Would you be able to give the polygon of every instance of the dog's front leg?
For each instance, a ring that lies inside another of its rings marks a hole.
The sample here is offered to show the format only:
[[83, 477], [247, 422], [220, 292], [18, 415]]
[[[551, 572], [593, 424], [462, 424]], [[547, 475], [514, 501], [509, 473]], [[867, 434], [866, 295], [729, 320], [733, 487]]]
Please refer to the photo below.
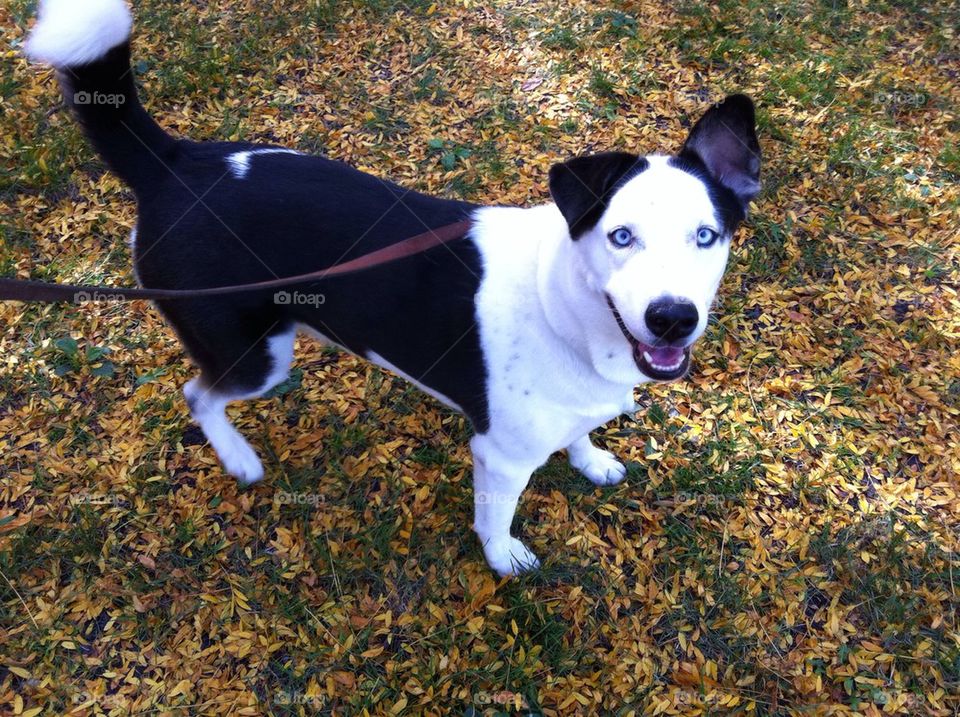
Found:
[[474, 529], [480, 539], [487, 562], [500, 576], [515, 575], [539, 567], [539, 560], [522, 542], [510, 535], [510, 528], [521, 493], [525, 488], [536, 465], [526, 461], [518, 461], [500, 452], [486, 436], [477, 436], [471, 441], [474, 469], [474, 489], [475, 511]]
[[597, 447], [593, 445], [588, 434], [571, 444], [567, 449], [569, 459], [572, 466], [577, 469], [593, 483], [599, 486], [606, 486], [618, 484], [625, 478], [627, 471], [625, 466], [610, 452]]

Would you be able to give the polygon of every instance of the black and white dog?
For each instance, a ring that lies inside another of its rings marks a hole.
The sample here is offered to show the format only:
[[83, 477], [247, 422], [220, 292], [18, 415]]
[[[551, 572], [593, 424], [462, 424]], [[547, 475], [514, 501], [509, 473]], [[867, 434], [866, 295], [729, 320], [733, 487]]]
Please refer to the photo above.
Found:
[[537, 558], [509, 531], [518, 501], [532, 473], [556, 451], [566, 448], [571, 464], [598, 486], [622, 481], [627, 470], [612, 454], [591, 444], [588, 432], [634, 407], [634, 386], [643, 382], [676, 380], [687, 374], [692, 346], [702, 334], [726, 263], [732, 235], [759, 189], [760, 155], [751, 100], [733, 95], [704, 114], [676, 156], [638, 156], [619, 152], [580, 157], [551, 168], [549, 182], [554, 203], [532, 208], [484, 207], [418, 194], [333, 161], [279, 148], [238, 143], [195, 143], [170, 137], [138, 102], [130, 65], [131, 15], [123, 0], [42, 0], [39, 20], [27, 45], [31, 58], [55, 66], [65, 94], [99, 153], [136, 194], [139, 216], [133, 244], [137, 277], [143, 286], [182, 289], [234, 285], [296, 275], [350, 259], [436, 227], [469, 218], [473, 226], [464, 238], [396, 263], [299, 289], [305, 295], [322, 290], [325, 302], [278, 301], [273, 292], [157, 303], [201, 371], [184, 389], [189, 408], [228, 471], [246, 484], [263, 478], [261, 460], [224, 414], [227, 403], [261, 396], [287, 377], [297, 331], [305, 330], [404, 377], [472, 420], [476, 530], [489, 564], [502, 576], [538, 566]]

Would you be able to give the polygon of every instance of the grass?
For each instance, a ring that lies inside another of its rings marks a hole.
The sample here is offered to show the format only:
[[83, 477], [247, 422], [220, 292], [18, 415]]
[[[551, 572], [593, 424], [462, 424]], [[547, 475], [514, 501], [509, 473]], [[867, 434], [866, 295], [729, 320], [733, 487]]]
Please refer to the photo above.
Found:
[[[157, 311], [147, 306], [0, 306], [0, 712], [7, 714], [402, 714], [955, 715], [960, 707], [958, 466], [957, 253], [959, 97], [950, 62], [956, 51], [957, 9], [946, 2], [723, 1], [666, 5], [496, 2], [483, 8], [427, 2], [300, 0], [283, 3], [172, 4], [149, 0], [137, 4], [136, 74], [148, 107], [168, 129], [186, 137], [266, 141], [335, 157], [417, 189], [488, 204], [529, 205], [546, 201], [550, 164], [585, 151], [674, 151], [711, 100], [741, 90], [758, 100], [765, 189], [734, 246], [717, 307], [688, 382], [637, 390], [641, 412], [607, 424], [596, 438], [629, 462], [626, 484], [597, 490], [556, 455], [535, 474], [513, 526], [545, 562], [536, 574], [498, 582], [473, 538], [469, 428], [462, 419], [397, 378], [341, 353], [301, 340], [295, 372], [265, 399], [229, 411], [266, 461], [265, 484], [243, 490], [225, 476], [188, 415], [179, 390], [193, 370]], [[58, 100], [50, 74], [26, 65], [19, 48], [35, 3], [13, 0], [0, 9], [0, 268], [4, 276], [133, 283], [126, 240], [136, 216], [131, 193], [106, 171]]]

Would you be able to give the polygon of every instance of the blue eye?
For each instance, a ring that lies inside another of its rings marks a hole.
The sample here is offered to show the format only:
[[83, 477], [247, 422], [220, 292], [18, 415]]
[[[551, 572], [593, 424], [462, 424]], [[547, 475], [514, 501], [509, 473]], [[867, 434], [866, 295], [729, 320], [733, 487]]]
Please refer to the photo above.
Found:
[[633, 236], [629, 229], [621, 227], [610, 232], [609, 237], [610, 242], [616, 246], [622, 248], [629, 246], [633, 240]]
[[697, 237], [697, 244], [702, 248], [706, 248], [711, 246], [716, 242], [720, 235], [714, 230], [706, 227], [702, 227], [698, 230]]

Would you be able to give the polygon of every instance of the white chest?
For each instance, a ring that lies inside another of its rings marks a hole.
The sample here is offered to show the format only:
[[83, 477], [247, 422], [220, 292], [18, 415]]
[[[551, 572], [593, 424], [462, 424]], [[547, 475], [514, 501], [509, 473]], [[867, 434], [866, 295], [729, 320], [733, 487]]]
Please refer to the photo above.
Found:
[[491, 432], [509, 441], [518, 452], [547, 456], [569, 444], [600, 425], [633, 407], [632, 386], [607, 381], [594, 370], [589, 355], [553, 330], [545, 314], [537, 284], [538, 243], [523, 234], [524, 222], [535, 221], [540, 233], [548, 216], [538, 210], [497, 209], [483, 214], [476, 237], [484, 258], [485, 274], [477, 299], [477, 313], [481, 340], [488, 371], [488, 394]]

